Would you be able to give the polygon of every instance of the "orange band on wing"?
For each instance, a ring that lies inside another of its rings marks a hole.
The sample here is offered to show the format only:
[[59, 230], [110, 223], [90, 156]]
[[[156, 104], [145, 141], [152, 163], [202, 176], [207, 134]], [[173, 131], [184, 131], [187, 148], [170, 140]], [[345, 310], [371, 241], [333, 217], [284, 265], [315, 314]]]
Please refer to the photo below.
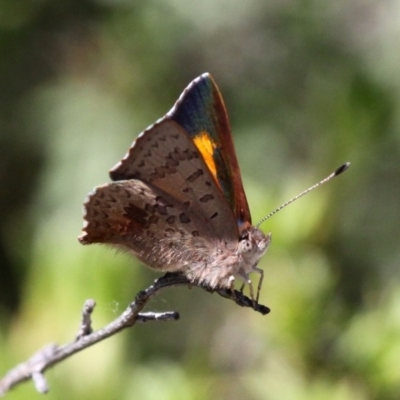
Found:
[[207, 132], [202, 131], [193, 138], [194, 143], [200, 152], [209, 170], [214, 177], [218, 184], [217, 173], [217, 167], [215, 163], [214, 156], [213, 158], [215, 148], [217, 147], [215, 142], [211, 138]]

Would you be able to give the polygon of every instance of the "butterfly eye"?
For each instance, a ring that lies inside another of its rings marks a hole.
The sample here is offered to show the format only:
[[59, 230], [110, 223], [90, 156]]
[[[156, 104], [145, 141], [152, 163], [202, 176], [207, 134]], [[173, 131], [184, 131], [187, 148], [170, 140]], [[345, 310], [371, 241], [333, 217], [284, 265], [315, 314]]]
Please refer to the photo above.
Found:
[[239, 246], [238, 251], [239, 253], [243, 253], [250, 252], [253, 248], [253, 246], [250, 240], [244, 239], [243, 239], [239, 242]]

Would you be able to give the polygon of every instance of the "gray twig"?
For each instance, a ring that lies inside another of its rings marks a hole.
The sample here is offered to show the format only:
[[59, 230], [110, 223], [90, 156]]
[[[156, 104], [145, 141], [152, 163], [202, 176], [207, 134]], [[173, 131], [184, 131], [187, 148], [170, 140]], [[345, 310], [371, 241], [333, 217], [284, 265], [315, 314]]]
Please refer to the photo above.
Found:
[[96, 305], [96, 304], [95, 300], [89, 299], [85, 301], [84, 306], [82, 312], [82, 318], [80, 327], [77, 334], [76, 335], [76, 340], [78, 340], [87, 335], [93, 332], [92, 326], [91, 315]]
[[136, 295], [135, 299], [120, 316], [106, 326], [96, 331], [92, 331], [91, 315], [95, 306], [94, 300], [86, 300], [82, 312], [82, 320], [75, 340], [64, 345], [50, 344], [34, 354], [31, 358], [12, 369], [0, 380], [0, 397], [14, 387], [23, 382], [32, 379], [38, 392], [43, 393], [48, 393], [48, 385], [43, 373], [48, 369], [69, 357], [139, 322], [179, 320], [179, 313], [173, 311], [169, 312], [156, 313], [150, 312], [140, 313], [151, 298], [160, 290], [167, 287], [181, 285], [198, 286], [210, 292], [215, 292], [224, 297], [232, 300], [237, 304], [243, 307], [249, 307], [264, 315], [270, 312], [268, 307], [256, 303], [238, 291], [219, 289], [212, 290], [204, 286], [190, 283], [186, 277], [178, 274], [169, 273], [158, 279], [149, 287]]

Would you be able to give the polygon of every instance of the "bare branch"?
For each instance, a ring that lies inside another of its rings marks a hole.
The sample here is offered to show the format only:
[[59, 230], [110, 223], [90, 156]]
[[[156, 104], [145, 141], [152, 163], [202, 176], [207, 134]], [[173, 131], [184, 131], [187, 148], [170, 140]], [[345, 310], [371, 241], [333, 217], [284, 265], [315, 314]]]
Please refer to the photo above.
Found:
[[149, 287], [136, 295], [135, 299], [119, 317], [103, 328], [92, 333], [91, 315], [96, 304], [94, 300], [86, 300], [82, 312], [82, 320], [75, 341], [64, 345], [51, 344], [44, 347], [25, 362], [20, 364], [8, 372], [0, 381], [0, 397], [8, 391], [22, 382], [32, 379], [38, 392], [45, 394], [48, 390], [48, 385], [43, 373], [52, 366], [73, 355], [139, 322], [179, 320], [179, 313], [175, 312], [152, 313], [152, 312], [140, 313], [149, 301], [158, 291], [167, 287], [181, 285], [198, 286], [210, 292], [215, 292], [224, 297], [232, 300], [240, 306], [252, 308], [263, 315], [269, 313], [269, 308], [255, 303], [241, 292], [224, 289], [212, 290], [204, 286], [190, 283], [186, 277], [178, 274], [169, 273], [158, 279]]

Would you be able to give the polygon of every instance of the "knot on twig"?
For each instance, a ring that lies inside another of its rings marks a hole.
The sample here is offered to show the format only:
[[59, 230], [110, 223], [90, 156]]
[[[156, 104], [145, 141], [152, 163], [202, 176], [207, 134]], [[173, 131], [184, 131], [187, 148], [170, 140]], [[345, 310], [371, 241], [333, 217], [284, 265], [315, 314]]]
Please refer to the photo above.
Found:
[[137, 306], [141, 306], [145, 304], [148, 299], [149, 296], [146, 290], [142, 290], [137, 293], [135, 297], [135, 302]]

